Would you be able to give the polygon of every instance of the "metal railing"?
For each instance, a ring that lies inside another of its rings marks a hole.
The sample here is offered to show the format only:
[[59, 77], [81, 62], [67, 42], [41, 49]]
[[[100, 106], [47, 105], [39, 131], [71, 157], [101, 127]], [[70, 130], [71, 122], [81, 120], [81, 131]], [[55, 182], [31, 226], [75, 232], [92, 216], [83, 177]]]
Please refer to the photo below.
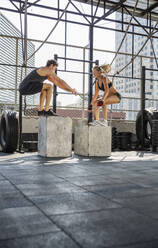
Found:
[[[77, 62], [81, 61], [83, 65], [82, 70], [78, 71], [69, 70], [68, 67], [66, 70], [61, 68], [57, 71], [60, 73], [64, 72], [69, 73], [81, 74], [82, 76], [82, 90], [81, 94], [82, 98], [80, 102], [82, 106], [58, 106], [57, 104], [57, 108], [62, 109], [62, 108], [67, 109], [75, 109], [82, 110], [82, 118], [85, 118], [85, 113], [87, 110], [87, 104], [86, 81], [86, 76], [90, 74], [86, 71], [86, 63], [88, 62], [86, 59], [86, 52], [87, 52], [89, 48], [87, 46], [85, 47], [67, 44], [67, 47], [70, 48], [80, 49], [81, 50], [80, 54], [82, 54], [82, 59], [78, 59], [70, 58], [68, 59]], [[14, 93], [14, 103], [12, 103], [6, 102], [1, 99], [0, 104], [1, 111], [3, 108], [10, 108], [15, 109], [17, 112], [19, 107], [18, 98], [18, 87], [19, 81], [18, 68], [21, 68], [22, 66], [18, 61], [19, 52], [18, 49], [18, 43], [20, 39], [22, 38], [13, 36], [5, 35], [0, 34], [1, 39], [2, 38], [6, 38], [13, 39], [16, 41], [16, 55], [15, 62], [14, 64], [8, 63], [4, 63], [0, 59], [0, 66], [8, 66], [15, 67], [15, 83], [13, 88], [7, 87], [7, 82], [5, 87], [0, 87], [0, 95], [2, 90], [2, 92], [9, 91], [13, 91]], [[108, 105], [108, 109], [111, 113], [111, 111], [122, 112], [122, 111], [127, 113], [133, 112], [137, 113], [140, 109], [130, 109], [122, 107], [118, 108], [116, 108], [112, 106], [110, 108]], [[139, 80], [141, 84], [141, 75], [137, 76], [117, 75], [115, 80], [123, 79], [134, 80]], [[138, 55], [138, 59], [140, 59], [140, 72], [142, 66], [144, 62], [144, 60], [149, 59], [149, 60], [153, 59], [154, 60], [153, 56]], [[115, 55], [115, 51], [99, 49], [94, 49], [95, 52], [102, 53], [102, 57], [108, 54]], [[141, 94], [140, 97], [136, 96], [126, 96], [122, 95], [122, 101], [127, 100], [136, 100], [141, 101]], [[44, 44], [59, 47], [63, 47], [66, 45], [65, 44], [54, 42], [53, 42], [48, 41]], [[36, 43], [40, 43], [44, 41], [41, 40], [33, 39], [28, 39], [28, 41]], [[33, 107], [37, 107], [37, 104], [31, 103], [28, 100], [27, 105], [29, 108]], [[127, 53], [119, 52], [119, 55], [126, 56], [133, 56], [133, 54]], [[150, 78], [146, 78], [146, 80], [156, 82], [158, 78], [148, 77]], [[70, 93], [64, 92], [58, 92], [58, 96], [63, 95], [71, 95]], [[150, 99], [146, 97], [146, 101], [158, 102], [158, 99]], [[109, 78], [111, 78], [114, 76], [110, 73]], [[152, 70], [157, 72], [156, 68]], [[28, 65], [28, 68], [35, 68], [33, 67], [29, 67]]]

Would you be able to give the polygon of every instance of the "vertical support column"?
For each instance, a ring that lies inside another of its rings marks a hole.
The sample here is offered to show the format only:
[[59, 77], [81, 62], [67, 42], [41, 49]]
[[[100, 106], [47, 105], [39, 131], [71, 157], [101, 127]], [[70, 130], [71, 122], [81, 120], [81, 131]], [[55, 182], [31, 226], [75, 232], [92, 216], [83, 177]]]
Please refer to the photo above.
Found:
[[145, 103], [145, 66], [142, 66], [141, 77], [142, 78], [141, 83], [141, 106], [142, 118], [141, 123], [142, 131], [141, 129], [142, 134], [141, 145], [142, 151], [144, 148], [145, 136], [144, 123], [144, 119]]
[[[53, 92], [53, 110], [56, 114], [56, 103], [57, 91], [57, 87], [54, 83]], [[58, 57], [56, 53], [54, 56], [55, 61], [56, 59], [56, 62]], [[56, 69], [56, 73], [57, 75], [57, 71]]]
[[15, 107], [14, 107], [16, 111], [17, 107], [17, 87], [18, 73], [18, 66], [17, 68], [18, 64], [18, 37], [16, 40], [16, 62], [15, 77]]
[[[27, 1], [29, 0], [25, 0], [25, 8], [24, 23], [24, 57], [23, 66], [25, 66], [25, 74], [26, 72], [26, 67], [27, 51]], [[19, 94], [19, 152], [21, 152], [22, 144], [22, 96], [23, 95]]]
[[19, 151], [21, 151], [22, 145], [22, 96], [23, 95], [19, 94]]
[[[88, 107], [90, 104], [92, 99], [93, 93], [93, 77], [92, 73], [93, 61], [93, 37], [94, 39], [93, 34], [94, 29], [93, 22], [93, 0], [91, 0], [91, 23], [89, 29], [89, 62], [90, 60], [89, 65], [89, 80], [88, 97]], [[92, 122], [92, 112], [89, 112], [88, 115], [88, 123], [91, 122]]]
[[[132, 60], [134, 56], [134, 24], [132, 27]], [[134, 61], [132, 61], [132, 80], [134, 76]]]
[[58, 19], [60, 15], [59, 11], [60, 7], [60, 0], [56, 0], [58, 1], [57, 5], [58, 3]]
[[[147, 19], [146, 17], [147, 23], [147, 27], [149, 24], [149, 12], [147, 12]], [[149, 9], [149, 0], [147, 0], [147, 9]]]
[[122, 31], [124, 31], [124, 8], [122, 6]]
[[65, 70], [66, 72], [66, 67], [67, 59], [66, 61], [67, 53], [67, 14], [65, 11], [65, 64], [64, 68], [65, 66]]
[[104, 2], [103, 15], [105, 15], [106, 11], [106, 1], [104, 1]]
[[[84, 61], [83, 64], [83, 91], [82, 89], [83, 96], [82, 101], [83, 99], [82, 106], [82, 120], [84, 120], [84, 115], [85, 101], [85, 63]], [[86, 51], [86, 47], [84, 47], [83, 50], [83, 59], [85, 62], [86, 55], [85, 56]]]

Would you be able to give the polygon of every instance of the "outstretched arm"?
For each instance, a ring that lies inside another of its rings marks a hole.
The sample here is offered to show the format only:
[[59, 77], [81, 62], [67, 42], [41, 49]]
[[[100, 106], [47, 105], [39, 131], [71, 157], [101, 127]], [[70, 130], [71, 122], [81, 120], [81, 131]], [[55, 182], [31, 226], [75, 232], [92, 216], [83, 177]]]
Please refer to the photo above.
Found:
[[91, 104], [94, 105], [94, 103], [96, 100], [99, 94], [99, 89], [97, 84], [96, 83], [96, 88], [95, 93], [92, 99]]
[[104, 90], [105, 88], [104, 94], [102, 98], [103, 101], [106, 99], [109, 93], [109, 88], [108, 83], [110, 81], [106, 78], [104, 78], [103, 80], [104, 86]]
[[49, 80], [59, 87], [60, 88], [67, 91], [72, 93], [76, 95], [78, 94], [76, 90], [77, 89], [72, 89], [65, 81], [61, 79], [54, 73], [48, 77], [48, 81]]

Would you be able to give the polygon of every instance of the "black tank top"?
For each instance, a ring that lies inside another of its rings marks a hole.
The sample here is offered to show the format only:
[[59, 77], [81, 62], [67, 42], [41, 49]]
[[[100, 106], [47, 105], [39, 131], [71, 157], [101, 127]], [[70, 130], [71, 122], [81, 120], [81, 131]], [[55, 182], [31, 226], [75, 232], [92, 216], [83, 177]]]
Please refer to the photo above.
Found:
[[[99, 89], [103, 91], [105, 91], [104, 85], [102, 81], [102, 84], [100, 88], [99, 81], [97, 79], [97, 84]], [[110, 88], [112, 87], [112, 83], [111, 81], [108, 85], [109, 89]]]
[[22, 84], [27, 84], [31, 82], [38, 82], [43, 83], [43, 81], [44, 81], [49, 78], [46, 76], [40, 76], [37, 72], [38, 69], [36, 69], [31, 72], [23, 79]]

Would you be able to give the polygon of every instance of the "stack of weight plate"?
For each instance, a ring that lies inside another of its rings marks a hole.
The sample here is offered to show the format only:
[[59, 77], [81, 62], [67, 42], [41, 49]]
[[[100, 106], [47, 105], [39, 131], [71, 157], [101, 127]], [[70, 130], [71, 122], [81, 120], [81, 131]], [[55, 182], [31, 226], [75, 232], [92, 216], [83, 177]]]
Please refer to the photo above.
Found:
[[117, 131], [115, 127], [112, 127], [112, 151], [116, 150], [117, 148]]
[[131, 133], [129, 132], [119, 132], [117, 135], [117, 139], [118, 147], [120, 150], [125, 150], [123, 151], [131, 150]]

